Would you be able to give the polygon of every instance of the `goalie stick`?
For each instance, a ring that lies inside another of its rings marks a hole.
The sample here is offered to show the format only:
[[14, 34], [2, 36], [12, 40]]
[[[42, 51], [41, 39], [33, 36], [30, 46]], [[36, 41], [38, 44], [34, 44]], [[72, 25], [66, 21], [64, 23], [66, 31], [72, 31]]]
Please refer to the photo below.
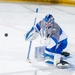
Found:
[[[27, 58], [27, 59], [30, 63], [30, 53], [32, 42], [33, 41], [30, 41], [28, 53]], [[36, 16], [34, 20], [34, 25], [35, 27], [37, 16], [37, 14], [36, 15]], [[39, 13], [38, 12], [38, 8], [36, 8], [36, 13]]]

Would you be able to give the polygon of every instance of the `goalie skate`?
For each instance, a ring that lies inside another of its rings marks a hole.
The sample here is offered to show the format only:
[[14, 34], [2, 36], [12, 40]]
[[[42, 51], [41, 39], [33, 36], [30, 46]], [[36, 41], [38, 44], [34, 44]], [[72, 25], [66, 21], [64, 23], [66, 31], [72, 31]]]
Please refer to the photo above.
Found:
[[60, 54], [66, 57], [70, 56], [70, 53], [68, 52], [63, 52]]
[[57, 65], [57, 68], [61, 69], [65, 69], [70, 67], [70, 64], [67, 62], [62, 60], [61, 59], [59, 63], [57, 63], [56, 67]]

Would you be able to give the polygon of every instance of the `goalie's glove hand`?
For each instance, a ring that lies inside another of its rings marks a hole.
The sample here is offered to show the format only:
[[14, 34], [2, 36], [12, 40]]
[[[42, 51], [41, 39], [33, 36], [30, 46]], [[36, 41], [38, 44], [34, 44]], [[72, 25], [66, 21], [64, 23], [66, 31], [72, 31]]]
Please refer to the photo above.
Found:
[[42, 37], [40, 41], [41, 43], [41, 44], [46, 46], [49, 45], [50, 45], [50, 38], [43, 37], [43, 39]]

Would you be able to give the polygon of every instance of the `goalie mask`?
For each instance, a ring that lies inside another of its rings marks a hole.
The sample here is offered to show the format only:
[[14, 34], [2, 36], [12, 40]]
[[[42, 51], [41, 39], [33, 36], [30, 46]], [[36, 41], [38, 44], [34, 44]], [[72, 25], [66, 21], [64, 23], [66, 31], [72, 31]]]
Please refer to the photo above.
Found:
[[52, 26], [54, 23], [54, 19], [52, 15], [51, 14], [47, 14], [44, 19], [45, 23], [45, 25], [50, 26]]

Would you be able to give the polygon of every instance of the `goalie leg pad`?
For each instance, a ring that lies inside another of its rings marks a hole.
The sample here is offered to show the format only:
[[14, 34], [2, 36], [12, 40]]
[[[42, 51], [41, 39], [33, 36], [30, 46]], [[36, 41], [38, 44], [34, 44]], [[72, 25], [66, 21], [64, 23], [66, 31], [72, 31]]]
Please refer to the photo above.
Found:
[[54, 64], [54, 56], [51, 52], [51, 54], [47, 54], [46, 52], [46, 50], [44, 54], [45, 62], [48, 64]]

